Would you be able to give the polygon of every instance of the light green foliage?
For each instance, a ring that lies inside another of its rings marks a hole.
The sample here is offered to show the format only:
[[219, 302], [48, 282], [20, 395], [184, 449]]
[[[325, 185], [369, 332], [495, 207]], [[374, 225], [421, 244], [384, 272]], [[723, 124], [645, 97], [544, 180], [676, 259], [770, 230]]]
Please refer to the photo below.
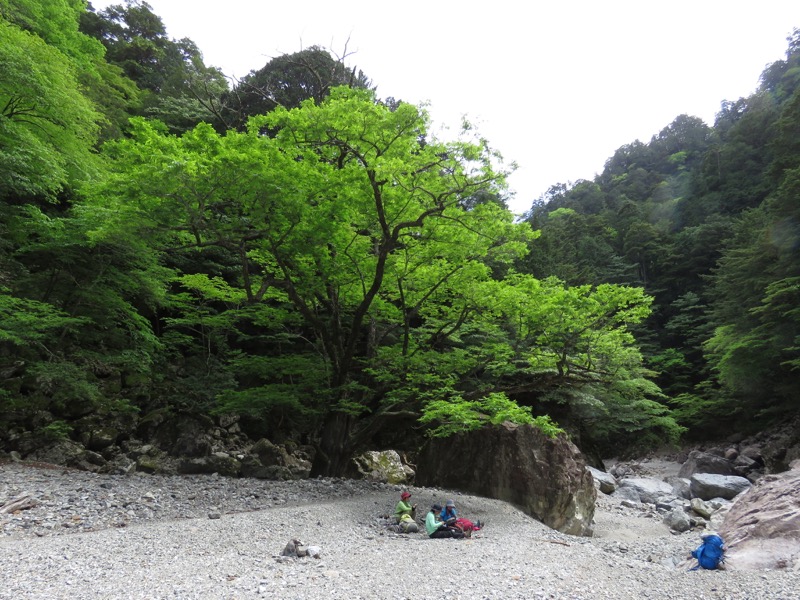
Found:
[[0, 20], [0, 200], [13, 196], [52, 198], [66, 186], [71, 186], [95, 172], [97, 160], [91, 151], [98, 131], [97, 122], [99, 116], [92, 104], [82, 93], [77, 81], [73, 64], [64, 54], [36, 36]]
[[74, 60], [87, 66], [103, 58], [104, 51], [102, 45], [97, 41], [79, 32], [79, 20], [86, 7], [86, 0], [0, 0], [0, 15], [7, 21], [26, 31], [33, 33], [40, 38], [48, 45], [57, 49]]
[[41, 432], [44, 436], [44, 437], [50, 441], [54, 441], [67, 440], [74, 428], [68, 423], [62, 420], [55, 420], [41, 428]]
[[534, 425], [552, 439], [564, 433], [547, 415], [532, 417], [530, 407], [522, 406], [511, 400], [503, 393], [491, 393], [475, 401], [468, 401], [460, 397], [434, 401], [425, 406], [420, 421], [436, 425], [427, 431], [430, 437], [446, 437], [458, 433], [463, 433], [475, 430], [487, 424], [498, 425], [505, 422]]
[[512, 401], [503, 393], [493, 393], [475, 401], [467, 401], [460, 397], [456, 397], [449, 400], [437, 400], [426, 405], [420, 421], [424, 423], [437, 422], [437, 426], [428, 431], [430, 436], [437, 437], [446, 437], [455, 433], [461, 433], [477, 429], [486, 423], [497, 424], [507, 421], [518, 423], [530, 424], [533, 420], [531, 416], [529, 407], [520, 407]]
[[567, 287], [555, 279], [537, 280], [529, 276], [520, 275], [509, 279], [511, 285], [498, 289], [495, 296], [522, 344], [530, 349], [525, 356], [532, 368], [542, 370], [553, 369], [562, 377], [600, 372], [613, 377], [620, 371], [638, 363], [640, 358], [628, 326], [639, 322], [649, 314], [649, 306], [652, 300], [641, 289], [605, 284], [593, 288], [589, 286]]
[[22, 347], [30, 344], [43, 343], [54, 330], [60, 331], [66, 329], [74, 330], [87, 323], [87, 319], [70, 317], [49, 304], [12, 296], [8, 288], [0, 287], [0, 343], [8, 343]]

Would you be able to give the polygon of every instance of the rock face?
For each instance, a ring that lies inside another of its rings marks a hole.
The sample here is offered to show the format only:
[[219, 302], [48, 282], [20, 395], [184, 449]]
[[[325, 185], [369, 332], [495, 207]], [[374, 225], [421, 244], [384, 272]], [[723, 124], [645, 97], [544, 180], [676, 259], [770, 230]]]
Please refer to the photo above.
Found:
[[720, 531], [728, 549], [725, 560], [738, 570], [781, 569], [800, 569], [800, 460], [792, 462], [792, 470], [778, 474], [765, 476], [755, 485], [737, 499], [726, 516]]
[[432, 440], [421, 452], [417, 466], [417, 484], [423, 486], [441, 486], [511, 502], [548, 526], [564, 533], [586, 536], [591, 536], [596, 494], [591, 474], [586, 469], [585, 460], [576, 446], [564, 438], [550, 439], [534, 427], [505, 423], [499, 426], [486, 427], [476, 431], [443, 439]]

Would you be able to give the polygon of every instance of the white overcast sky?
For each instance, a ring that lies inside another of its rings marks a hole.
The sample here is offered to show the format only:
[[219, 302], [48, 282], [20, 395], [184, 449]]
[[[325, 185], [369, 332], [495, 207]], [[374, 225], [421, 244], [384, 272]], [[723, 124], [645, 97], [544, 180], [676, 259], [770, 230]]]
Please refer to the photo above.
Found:
[[[510, 207], [520, 214], [553, 183], [593, 178], [617, 148], [638, 139], [646, 142], [681, 113], [691, 114], [712, 124], [721, 102], [751, 94], [765, 65], [785, 57], [788, 36], [800, 25], [800, 0], [559, 0], [543, 1], [521, 0], [400, 0], [391, 2], [376, 0], [147, 0], [153, 11], [162, 18], [170, 38], [190, 37], [202, 51], [206, 64], [219, 67], [227, 76], [241, 77], [279, 55], [318, 44], [340, 54], [346, 49], [351, 54], [346, 62], [363, 70], [374, 81], [379, 97], [393, 97], [417, 104], [427, 101], [435, 126], [456, 129], [464, 114], [508, 161], [518, 162], [519, 170], [508, 180], [516, 195]], [[97, 10], [121, 1], [93, 0]]]

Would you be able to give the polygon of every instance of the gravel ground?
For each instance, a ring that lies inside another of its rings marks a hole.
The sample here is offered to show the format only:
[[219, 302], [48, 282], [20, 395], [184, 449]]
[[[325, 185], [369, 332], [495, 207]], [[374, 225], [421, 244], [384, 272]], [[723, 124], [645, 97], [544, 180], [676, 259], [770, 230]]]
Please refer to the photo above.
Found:
[[[595, 516], [595, 535], [591, 539], [564, 535], [542, 525], [507, 503], [434, 488], [409, 488], [423, 515], [432, 502], [453, 498], [462, 515], [488, 523], [469, 540], [430, 540], [422, 533], [406, 535], [393, 534], [384, 527], [401, 487], [337, 479], [279, 482], [199, 476], [168, 477], [98, 475], [18, 464], [0, 465], [0, 505], [27, 494], [38, 502], [35, 507], [0, 516], [0, 599], [324, 599], [430, 599], [643, 598], [676, 600], [685, 598], [800, 599], [800, 572], [689, 571], [682, 561], [700, 540], [696, 533], [671, 535], [654, 510], [623, 507], [613, 498], [600, 495]], [[321, 548], [321, 558], [282, 558], [281, 551], [292, 537]]]

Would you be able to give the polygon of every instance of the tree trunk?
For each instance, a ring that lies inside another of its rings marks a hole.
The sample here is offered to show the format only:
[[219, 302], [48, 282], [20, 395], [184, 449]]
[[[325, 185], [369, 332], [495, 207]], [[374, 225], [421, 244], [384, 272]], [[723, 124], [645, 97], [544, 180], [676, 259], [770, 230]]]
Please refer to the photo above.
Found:
[[351, 430], [353, 423], [353, 417], [340, 413], [331, 413], [323, 427], [319, 444], [310, 475], [314, 477], [322, 476], [327, 477], [340, 477], [345, 475], [348, 469], [353, 449], [351, 435]]

